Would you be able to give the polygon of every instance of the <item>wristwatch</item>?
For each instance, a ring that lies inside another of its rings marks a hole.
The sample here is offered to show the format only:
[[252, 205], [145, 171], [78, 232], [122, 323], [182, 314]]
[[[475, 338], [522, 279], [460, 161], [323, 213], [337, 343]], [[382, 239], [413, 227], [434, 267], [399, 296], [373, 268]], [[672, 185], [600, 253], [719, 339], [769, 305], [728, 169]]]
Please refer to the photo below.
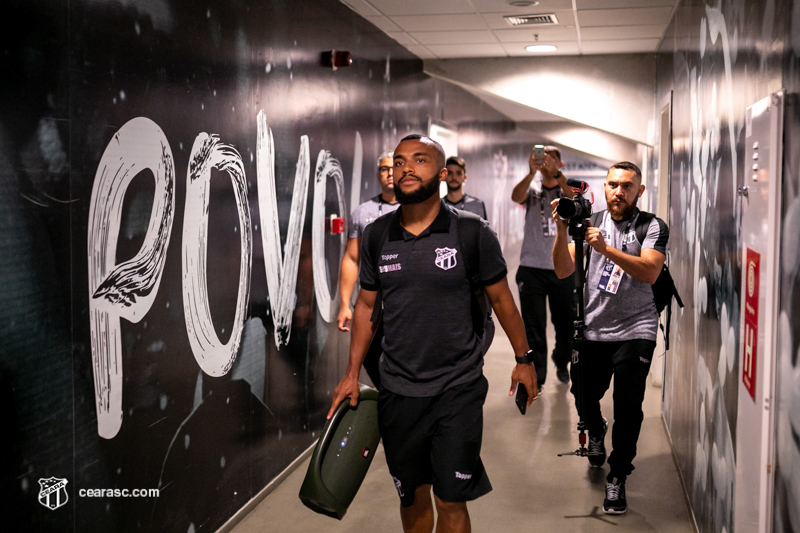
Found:
[[558, 179], [562, 177], [563, 173], [559, 170], [553, 177], [556, 179]]
[[532, 362], [533, 350], [528, 350], [524, 355], [520, 356], [515, 356], [516, 363], [519, 364], [529, 364]]

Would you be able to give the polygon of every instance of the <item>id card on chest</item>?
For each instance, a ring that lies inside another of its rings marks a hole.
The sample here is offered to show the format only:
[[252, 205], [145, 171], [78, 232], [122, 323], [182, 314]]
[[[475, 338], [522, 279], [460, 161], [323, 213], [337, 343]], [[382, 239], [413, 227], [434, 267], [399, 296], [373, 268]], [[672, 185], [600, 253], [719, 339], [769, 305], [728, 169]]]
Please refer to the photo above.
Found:
[[612, 294], [616, 294], [619, 288], [620, 283], [624, 274], [623, 269], [611, 261], [606, 261], [597, 288], [602, 291]]

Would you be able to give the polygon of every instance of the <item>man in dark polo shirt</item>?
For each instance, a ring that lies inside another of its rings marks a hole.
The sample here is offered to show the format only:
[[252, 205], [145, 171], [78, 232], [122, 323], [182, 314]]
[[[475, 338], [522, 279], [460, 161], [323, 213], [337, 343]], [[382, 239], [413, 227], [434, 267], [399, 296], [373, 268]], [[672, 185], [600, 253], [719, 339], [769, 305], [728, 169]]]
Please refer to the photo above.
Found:
[[[430, 494], [432, 488], [438, 519], [437, 531], [471, 531], [466, 502], [478, 498], [492, 489], [480, 458], [483, 418], [482, 409], [489, 385], [482, 374], [482, 347], [474, 328], [471, 311], [472, 293], [465, 267], [466, 261], [458, 247], [458, 212], [445, 206], [438, 196], [439, 184], [448, 176], [442, 146], [427, 137], [414, 135], [404, 138], [394, 151], [395, 194], [402, 207], [392, 214], [387, 237], [378, 254], [369, 250], [370, 235], [377, 222], [366, 229], [361, 245], [361, 289], [354, 311], [349, 362], [344, 376], [335, 391], [329, 417], [345, 397], [355, 404], [359, 394], [358, 376], [365, 352], [376, 326], [370, 321], [380, 288], [384, 311], [383, 355], [380, 364], [382, 386], [379, 399], [379, 423], [389, 468], [401, 500], [401, 518], [405, 532], [432, 532], [435, 523]], [[484, 220], [480, 222], [478, 274], [497, 318], [506, 331], [516, 355], [510, 396], [520, 381], [531, 393], [528, 404], [535, 398], [536, 374], [530, 361], [524, 326], [506, 281], [507, 270], [496, 235]]]
[[451, 156], [446, 159], [447, 176], [446, 180], [447, 190], [447, 194], [444, 198], [446, 205], [454, 208], [471, 212], [488, 221], [487, 213], [484, 202], [478, 198], [467, 194], [463, 190], [464, 184], [467, 180], [466, 163], [463, 158], [456, 156]]

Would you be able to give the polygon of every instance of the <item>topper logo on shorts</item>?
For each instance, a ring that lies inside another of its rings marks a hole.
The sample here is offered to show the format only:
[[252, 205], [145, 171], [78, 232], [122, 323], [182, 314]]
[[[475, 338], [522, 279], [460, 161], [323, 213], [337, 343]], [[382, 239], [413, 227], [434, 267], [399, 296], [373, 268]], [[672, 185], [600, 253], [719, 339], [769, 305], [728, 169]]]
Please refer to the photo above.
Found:
[[472, 475], [473, 474], [464, 474], [457, 471], [455, 473], [455, 477], [458, 479], [463, 480], [467, 480], [471, 479]]
[[435, 251], [437, 255], [435, 261], [436, 266], [443, 270], [447, 270], [451, 269], [457, 265], [456, 257], [457, 251], [456, 249], [444, 247], [446, 248], [436, 248]]

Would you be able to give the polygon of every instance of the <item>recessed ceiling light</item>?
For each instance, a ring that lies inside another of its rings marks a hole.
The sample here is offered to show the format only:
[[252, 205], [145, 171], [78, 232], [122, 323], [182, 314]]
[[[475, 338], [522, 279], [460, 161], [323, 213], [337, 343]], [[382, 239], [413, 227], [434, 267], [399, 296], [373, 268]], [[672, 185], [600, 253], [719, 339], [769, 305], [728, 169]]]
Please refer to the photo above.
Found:
[[507, 0], [507, 4], [513, 7], [527, 7], [534, 6], [539, 4], [539, 2], [535, 0]]
[[552, 52], [557, 50], [557, 47], [553, 45], [541, 44], [538, 44], [525, 47], [528, 52], [542, 53], [543, 52]]

